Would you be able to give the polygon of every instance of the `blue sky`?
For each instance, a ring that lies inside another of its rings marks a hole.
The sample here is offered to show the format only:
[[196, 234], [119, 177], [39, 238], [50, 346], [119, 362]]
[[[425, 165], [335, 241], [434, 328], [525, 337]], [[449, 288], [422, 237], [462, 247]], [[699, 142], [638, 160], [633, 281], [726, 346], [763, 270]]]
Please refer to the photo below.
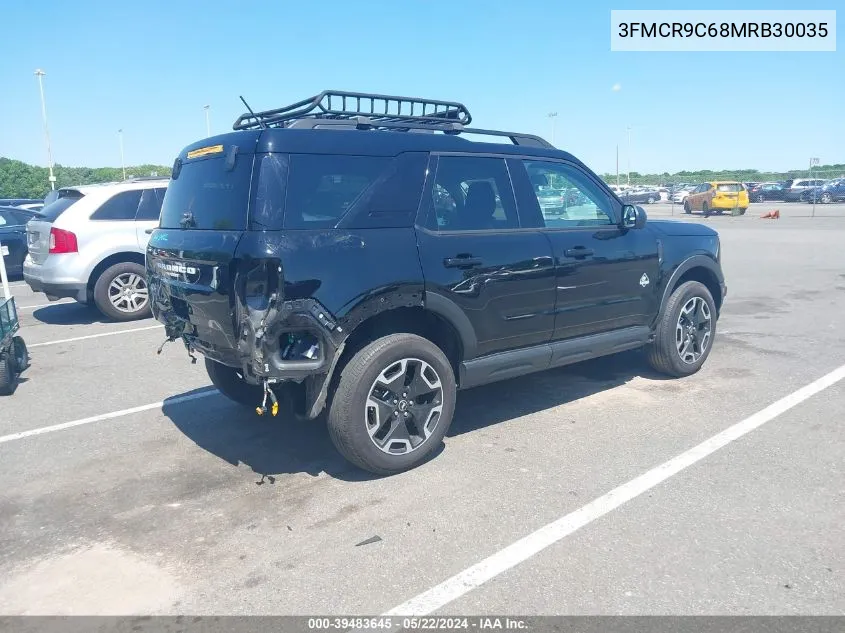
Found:
[[212, 133], [226, 131], [243, 109], [237, 97], [242, 93], [254, 109], [268, 109], [332, 88], [453, 99], [467, 104], [477, 126], [532, 132], [552, 138], [551, 111], [557, 111], [555, 141], [599, 172], [614, 172], [618, 143], [622, 173], [627, 165], [625, 126], [632, 126], [631, 170], [645, 172], [754, 167], [775, 170], [805, 167], [812, 155], [826, 163], [845, 163], [845, 54], [840, 37], [836, 53], [626, 53], [610, 51], [610, 10], [678, 8], [833, 9], [835, 2], [730, 2], [684, 3], [554, 0], [480, 0], [264, 2], [259, 12], [248, 8], [253, 3], [215, 1], [72, 2], [30, 0], [6, 4], [3, 11], [4, 33], [16, 35], [5, 42], [0, 70], [0, 155], [44, 165], [46, 157], [35, 68], [43, 68], [54, 161], [71, 166], [119, 166], [118, 128], [123, 128], [127, 164], [169, 163], [183, 146], [205, 136], [204, 104], [210, 104]]

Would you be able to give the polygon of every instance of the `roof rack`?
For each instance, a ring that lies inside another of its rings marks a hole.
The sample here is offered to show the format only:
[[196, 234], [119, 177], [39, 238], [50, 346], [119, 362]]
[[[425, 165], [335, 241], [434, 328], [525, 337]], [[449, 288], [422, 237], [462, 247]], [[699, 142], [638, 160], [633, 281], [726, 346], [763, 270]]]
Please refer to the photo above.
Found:
[[392, 123], [396, 122], [423, 123], [436, 124], [448, 120], [465, 125], [471, 123], [471, 115], [465, 106], [456, 102], [366, 93], [326, 90], [317, 95], [284, 107], [255, 113], [246, 113], [240, 116], [232, 127], [236, 130], [253, 129], [260, 127], [288, 127], [289, 122], [304, 118], [349, 119], [362, 116], [370, 118], [374, 122]]
[[521, 145], [554, 149], [550, 143], [536, 135], [471, 128], [466, 127], [473, 120], [468, 110], [462, 103], [438, 100], [365, 93], [328, 90], [312, 97], [277, 109], [242, 114], [233, 125], [233, 130], [245, 130], [272, 127], [315, 129], [319, 127], [392, 130], [397, 131], [438, 131], [448, 134], [466, 133], [506, 137], [515, 145]]
[[139, 176], [137, 177], [133, 177], [127, 178], [124, 182], [138, 182], [151, 181], [166, 180], [170, 180], [170, 176]]

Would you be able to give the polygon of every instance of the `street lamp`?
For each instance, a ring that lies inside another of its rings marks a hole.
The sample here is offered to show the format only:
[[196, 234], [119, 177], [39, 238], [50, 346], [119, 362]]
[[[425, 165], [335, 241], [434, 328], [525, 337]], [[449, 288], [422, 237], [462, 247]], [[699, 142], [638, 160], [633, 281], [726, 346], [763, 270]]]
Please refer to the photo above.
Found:
[[203, 108], [205, 112], [206, 125], [207, 131], [207, 137], [210, 137], [210, 105], [204, 105]]
[[39, 85], [41, 102], [42, 113], [47, 149], [48, 159], [49, 179], [51, 190], [55, 190], [55, 185], [56, 179], [53, 172], [53, 163], [49, 130], [47, 121], [46, 106], [42, 78], [46, 73], [40, 69], [36, 69], [34, 73], [37, 76]]
[[556, 143], [556, 119], [558, 115], [558, 112], [550, 112], [547, 116], [551, 119], [552, 123], [553, 132], [552, 136], [553, 140], [552, 144], [555, 145]]
[[123, 178], [124, 182], [126, 179], [126, 172], [124, 155], [123, 131], [121, 127], [118, 131], [121, 159]]
[[627, 184], [630, 188], [630, 150], [631, 144], [630, 137], [631, 127], [629, 126], [626, 128], [627, 132], [627, 146], [628, 144], [627, 153]]

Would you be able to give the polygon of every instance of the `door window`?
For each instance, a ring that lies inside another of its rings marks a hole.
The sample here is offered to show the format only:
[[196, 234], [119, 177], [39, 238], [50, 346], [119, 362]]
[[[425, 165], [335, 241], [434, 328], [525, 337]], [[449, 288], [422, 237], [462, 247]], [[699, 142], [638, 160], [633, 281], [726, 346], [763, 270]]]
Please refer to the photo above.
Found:
[[425, 224], [427, 228], [437, 231], [462, 231], [499, 230], [519, 227], [509, 174], [504, 160], [498, 158], [451, 156], [440, 156], [438, 163], [428, 216]]
[[166, 188], [156, 188], [154, 189], [147, 189], [143, 190], [135, 219], [142, 221], [158, 221], [160, 216], [161, 208]]
[[587, 226], [599, 226], [616, 225], [610, 198], [602, 188], [581, 171], [567, 164], [535, 160], [523, 160], [536, 201], [539, 206], [545, 226], [549, 228], [567, 228]]

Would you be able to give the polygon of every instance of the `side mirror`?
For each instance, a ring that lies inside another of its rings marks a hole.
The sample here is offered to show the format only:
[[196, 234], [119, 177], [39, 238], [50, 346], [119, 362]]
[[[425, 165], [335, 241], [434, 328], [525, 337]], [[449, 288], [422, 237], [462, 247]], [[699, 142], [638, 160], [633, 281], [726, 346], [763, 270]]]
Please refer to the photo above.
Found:
[[624, 228], [633, 229], [640, 229], [644, 227], [647, 219], [647, 215], [645, 211], [642, 207], [631, 205], [624, 205], [622, 211], [623, 222], [622, 223]]

